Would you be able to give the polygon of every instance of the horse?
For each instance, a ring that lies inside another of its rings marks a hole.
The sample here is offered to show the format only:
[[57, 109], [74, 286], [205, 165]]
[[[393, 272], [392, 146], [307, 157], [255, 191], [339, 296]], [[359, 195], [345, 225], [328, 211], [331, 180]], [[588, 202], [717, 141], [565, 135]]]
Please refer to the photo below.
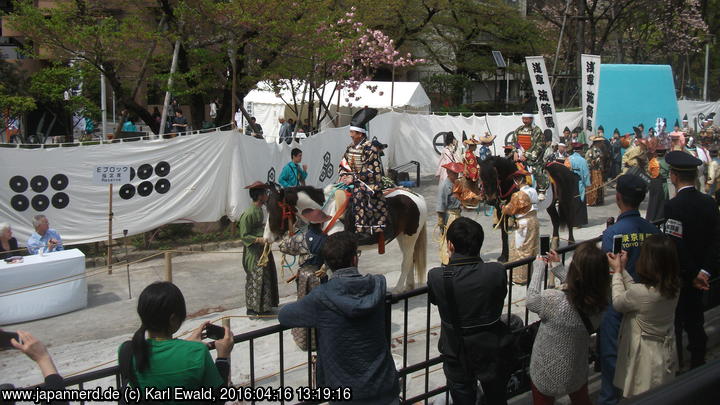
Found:
[[[548, 190], [546, 197], [551, 199], [546, 210], [551, 218], [553, 229], [553, 248], [559, 247], [559, 230], [561, 226], [568, 226], [569, 241], [574, 242], [572, 230], [575, 211], [575, 196], [578, 190], [577, 178], [573, 172], [563, 165], [552, 162], [546, 165], [545, 169], [552, 181], [552, 190]], [[480, 180], [483, 193], [487, 202], [495, 208], [496, 212], [500, 212], [501, 204], [509, 202], [513, 193], [519, 191], [513, 180], [513, 174], [518, 170], [515, 162], [504, 157], [493, 156], [480, 162]], [[507, 229], [507, 218], [503, 217], [500, 225], [502, 240], [502, 251], [497, 261], [506, 262], [509, 256], [509, 250]], [[559, 211], [555, 205], [559, 204]]]
[[[426, 282], [426, 265], [427, 237], [426, 224], [428, 213], [425, 198], [402, 187], [386, 191], [385, 197], [393, 235], [386, 235], [389, 243], [393, 238], [397, 240], [402, 252], [401, 275], [394, 289], [396, 293], [408, 291]], [[310, 186], [300, 186], [281, 189], [272, 183], [267, 203], [268, 219], [264, 233], [264, 238], [271, 241], [278, 240], [290, 232], [296, 225], [303, 222], [302, 213], [309, 209], [321, 209], [333, 219], [322, 224], [322, 229], [329, 235], [342, 231], [349, 227], [349, 214], [342, 213], [336, 218], [338, 207], [336, 193], [340, 189], [333, 185], [327, 186], [324, 190]], [[359, 246], [360, 250], [377, 249], [378, 243]]]

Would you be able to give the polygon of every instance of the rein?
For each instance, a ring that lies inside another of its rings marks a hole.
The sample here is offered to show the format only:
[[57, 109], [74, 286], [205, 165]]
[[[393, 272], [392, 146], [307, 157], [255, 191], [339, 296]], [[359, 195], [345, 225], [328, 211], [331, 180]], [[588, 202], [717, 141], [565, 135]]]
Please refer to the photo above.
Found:
[[290, 228], [291, 220], [295, 218], [295, 213], [296, 209], [289, 204], [284, 201], [278, 201], [277, 203], [279, 208], [281, 209], [281, 221], [280, 225], [282, 230], [288, 230], [292, 235], [296, 232], [290, 232]]

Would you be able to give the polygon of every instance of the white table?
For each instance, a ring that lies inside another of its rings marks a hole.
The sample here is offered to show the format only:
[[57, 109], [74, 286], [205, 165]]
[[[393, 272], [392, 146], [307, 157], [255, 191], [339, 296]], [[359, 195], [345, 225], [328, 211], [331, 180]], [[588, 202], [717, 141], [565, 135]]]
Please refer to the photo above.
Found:
[[4, 325], [29, 321], [42, 318], [49, 317], [87, 307], [87, 286], [85, 277], [85, 256], [80, 250], [76, 249], [62, 251], [47, 253], [40, 255], [25, 256], [23, 263], [9, 264], [0, 260], [0, 325]]

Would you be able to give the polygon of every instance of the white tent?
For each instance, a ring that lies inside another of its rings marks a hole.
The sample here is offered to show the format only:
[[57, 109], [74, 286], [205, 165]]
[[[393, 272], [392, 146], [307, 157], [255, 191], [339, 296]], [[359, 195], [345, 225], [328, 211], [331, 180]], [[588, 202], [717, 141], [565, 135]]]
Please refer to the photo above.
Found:
[[[353, 113], [365, 106], [378, 109], [380, 113], [394, 110], [426, 113], [430, 112], [430, 100], [419, 82], [394, 82], [381, 82], [369, 81], [363, 83], [354, 93], [350, 88], [345, 88], [335, 91], [336, 83], [332, 82], [327, 84], [322, 92], [324, 104], [329, 110], [329, 114], [322, 123], [320, 129], [336, 126], [331, 119], [338, 117], [337, 126], [343, 126], [348, 124]], [[244, 100], [245, 107], [250, 114], [255, 117], [263, 129], [265, 138], [269, 142], [275, 142], [279, 133], [280, 125], [278, 119], [283, 117], [297, 120], [297, 116], [288, 105], [298, 104], [298, 109], [302, 102], [304, 85], [299, 82], [292, 84], [296, 90], [295, 99], [290, 89], [282, 89], [277, 95], [268, 82], [260, 82], [255, 90], [248, 93]], [[300, 122], [307, 117], [309, 95], [305, 94], [305, 106], [301, 113]], [[316, 100], [314, 116], [325, 113], [324, 109]]]

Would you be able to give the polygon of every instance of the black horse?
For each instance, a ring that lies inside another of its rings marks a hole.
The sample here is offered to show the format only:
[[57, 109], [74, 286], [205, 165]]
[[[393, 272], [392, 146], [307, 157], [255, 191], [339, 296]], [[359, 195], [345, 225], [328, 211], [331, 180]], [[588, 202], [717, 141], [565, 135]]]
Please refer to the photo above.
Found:
[[[569, 169], [563, 165], [554, 162], [546, 165], [545, 169], [553, 183], [553, 199], [549, 206], [546, 210], [550, 216], [553, 226], [553, 243], [556, 248], [559, 244], [559, 230], [561, 226], [567, 226], [569, 233], [569, 241], [574, 242], [573, 229], [575, 210], [575, 196], [578, 192], [577, 176]], [[500, 213], [501, 205], [509, 202], [513, 193], [519, 191], [513, 180], [513, 175], [517, 170], [516, 164], [508, 158], [497, 156], [493, 156], [480, 163], [480, 179], [485, 197], [487, 203], [495, 207], [496, 213]], [[497, 261], [507, 262], [509, 251], [507, 228], [507, 217], [502, 217], [503, 222], [500, 227], [502, 236], [502, 252]]]

